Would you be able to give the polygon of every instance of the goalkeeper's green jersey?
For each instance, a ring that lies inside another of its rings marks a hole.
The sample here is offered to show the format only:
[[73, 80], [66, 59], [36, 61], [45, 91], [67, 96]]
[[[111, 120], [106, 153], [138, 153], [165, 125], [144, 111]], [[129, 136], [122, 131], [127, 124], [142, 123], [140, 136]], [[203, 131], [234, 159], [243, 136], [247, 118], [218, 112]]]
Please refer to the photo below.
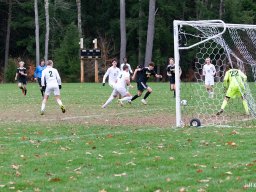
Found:
[[244, 88], [244, 82], [246, 82], [247, 78], [247, 76], [241, 71], [237, 69], [232, 69], [228, 70], [225, 74], [224, 81], [224, 86], [225, 88], [232, 87], [237, 87]]

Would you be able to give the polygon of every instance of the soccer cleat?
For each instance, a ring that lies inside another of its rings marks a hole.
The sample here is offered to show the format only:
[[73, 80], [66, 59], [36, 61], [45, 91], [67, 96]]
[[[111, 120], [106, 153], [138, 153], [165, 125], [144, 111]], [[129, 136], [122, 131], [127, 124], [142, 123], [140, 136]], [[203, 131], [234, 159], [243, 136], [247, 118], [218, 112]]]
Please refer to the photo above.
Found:
[[40, 115], [44, 115], [44, 110], [41, 110]]
[[147, 105], [147, 103], [145, 99], [142, 99], [141, 102], [145, 105]]
[[219, 115], [225, 111], [222, 109], [219, 111], [218, 111], [216, 115]]
[[65, 107], [62, 105], [61, 107], [62, 113], [65, 113], [66, 111]]

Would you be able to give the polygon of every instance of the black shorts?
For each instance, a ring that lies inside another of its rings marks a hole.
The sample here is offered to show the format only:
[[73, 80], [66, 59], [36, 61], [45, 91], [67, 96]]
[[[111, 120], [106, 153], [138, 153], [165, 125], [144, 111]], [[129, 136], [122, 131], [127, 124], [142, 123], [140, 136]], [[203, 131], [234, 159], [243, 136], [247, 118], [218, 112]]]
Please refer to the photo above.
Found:
[[27, 80], [25, 79], [20, 79], [19, 78], [18, 83], [21, 83], [25, 85], [27, 84]]
[[170, 80], [169, 78], [170, 84], [175, 84], [175, 76], [170, 76]]
[[137, 82], [137, 89], [140, 91], [145, 91], [143, 90], [147, 89], [148, 85], [147, 86], [146, 82]]

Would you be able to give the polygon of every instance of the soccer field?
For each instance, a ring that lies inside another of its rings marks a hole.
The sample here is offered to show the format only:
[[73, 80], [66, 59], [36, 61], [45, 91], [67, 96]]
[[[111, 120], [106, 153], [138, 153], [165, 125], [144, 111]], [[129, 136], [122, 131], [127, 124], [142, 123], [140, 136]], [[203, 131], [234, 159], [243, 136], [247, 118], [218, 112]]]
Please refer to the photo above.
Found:
[[[159, 192], [170, 191], [242, 191], [246, 190], [251, 191], [256, 191], [256, 169], [255, 130], [253, 126], [212, 126], [175, 128], [175, 100], [170, 92], [168, 83], [148, 83], [153, 88], [153, 92], [148, 99], [148, 105], [143, 105], [138, 98], [132, 104], [121, 107], [115, 101], [105, 109], [100, 108], [112, 92], [110, 87], [92, 83], [76, 84], [63, 84], [62, 95], [63, 103], [68, 111], [63, 115], [52, 97], [47, 104], [45, 115], [40, 115], [41, 98], [37, 83], [29, 83], [28, 88], [28, 96], [23, 96], [15, 84], [0, 84], [0, 93], [0, 191], [57, 191], [107, 192], [114, 191], [155, 191]], [[189, 104], [192, 106], [197, 102], [188, 100]], [[136, 94], [136, 89], [131, 89], [132, 94]]]

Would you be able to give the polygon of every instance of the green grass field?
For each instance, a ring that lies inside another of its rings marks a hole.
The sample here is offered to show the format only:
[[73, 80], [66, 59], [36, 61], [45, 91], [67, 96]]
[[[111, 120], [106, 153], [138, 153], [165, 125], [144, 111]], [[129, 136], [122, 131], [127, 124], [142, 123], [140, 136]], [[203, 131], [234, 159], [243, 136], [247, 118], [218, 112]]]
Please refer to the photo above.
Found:
[[[148, 100], [148, 105], [144, 106], [139, 99], [121, 108], [115, 101], [106, 109], [101, 109], [101, 105], [105, 102], [111, 92], [110, 87], [99, 84], [64, 84], [62, 91], [62, 100], [67, 109], [67, 113], [63, 114], [52, 97], [47, 104], [45, 116], [40, 116], [41, 98], [37, 83], [29, 83], [28, 88], [28, 96], [23, 96], [15, 84], [0, 84], [0, 191], [32, 192], [72, 192], [77, 191], [86, 192], [139, 191], [156, 192], [189, 191], [193, 192], [252, 191], [256, 190], [256, 145], [254, 124], [237, 123], [226, 126], [212, 126], [205, 124], [199, 128], [193, 127], [175, 128], [175, 101], [170, 92], [168, 83], [149, 83], [154, 91]], [[186, 114], [190, 114], [190, 110], [194, 109], [198, 101], [197, 96], [193, 97], [184, 91], [182, 97], [188, 100], [188, 105], [182, 109]], [[219, 108], [215, 103], [221, 104], [222, 96], [217, 94], [213, 105], [212, 113]], [[189, 92], [194, 86], [189, 86], [185, 91]], [[232, 110], [233, 100], [227, 110]], [[136, 89], [130, 91], [135, 94]]]

